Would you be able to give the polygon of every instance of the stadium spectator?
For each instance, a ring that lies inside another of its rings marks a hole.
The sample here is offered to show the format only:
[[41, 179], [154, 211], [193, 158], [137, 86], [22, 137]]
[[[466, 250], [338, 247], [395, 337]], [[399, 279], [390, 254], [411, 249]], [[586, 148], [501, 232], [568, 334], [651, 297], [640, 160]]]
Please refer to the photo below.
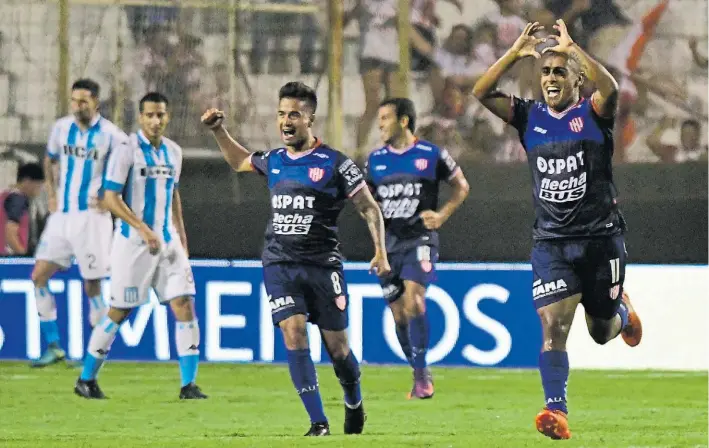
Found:
[[673, 117], [665, 116], [656, 126], [646, 140], [647, 146], [659, 157], [662, 162], [677, 163], [703, 161], [707, 161], [707, 146], [701, 144], [701, 125], [699, 121], [692, 118], [684, 120], [681, 125], [679, 141], [678, 145], [665, 144], [662, 140], [664, 134], [668, 130], [676, 127], [676, 121]]
[[382, 97], [381, 92], [383, 86], [388, 97], [393, 93], [393, 73], [398, 70], [399, 62], [399, 47], [397, 25], [397, 0], [356, 0], [354, 8], [346, 13], [344, 19], [345, 26], [351, 19], [358, 19], [360, 35], [359, 58], [359, 68], [362, 79], [365, 101], [365, 109], [357, 124], [356, 133], [357, 152], [365, 154], [372, 123], [376, 117]]
[[[261, 12], [255, 12], [251, 26], [251, 51], [249, 60], [251, 73], [260, 74], [263, 70], [263, 61], [268, 58], [268, 73], [290, 73], [291, 69], [288, 60], [288, 51], [285, 46], [287, 39], [292, 38], [294, 31], [299, 37], [299, 44], [298, 57], [300, 64], [300, 74], [316, 73], [315, 61], [316, 53], [315, 45], [319, 35], [319, 29], [312, 14], [300, 14]], [[289, 4], [302, 4], [304, 0], [272, 0], [268, 3]], [[273, 48], [269, 55], [269, 44], [272, 40]]]
[[[416, 32], [431, 45], [435, 47], [437, 40], [436, 29], [440, 24], [440, 19], [436, 14], [436, 10], [437, 0], [413, 0], [410, 13], [411, 23]], [[431, 61], [414, 47], [411, 47], [411, 70], [415, 72], [428, 72], [431, 67]], [[461, 0], [446, 0], [457, 8], [459, 12], [463, 13], [463, 6]]]

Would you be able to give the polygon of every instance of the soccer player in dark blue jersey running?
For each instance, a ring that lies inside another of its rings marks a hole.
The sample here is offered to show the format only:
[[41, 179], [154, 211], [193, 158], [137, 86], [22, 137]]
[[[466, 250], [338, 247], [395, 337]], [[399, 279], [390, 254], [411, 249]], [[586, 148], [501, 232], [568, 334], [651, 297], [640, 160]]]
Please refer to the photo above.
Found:
[[[577, 305], [584, 304], [588, 331], [596, 343], [604, 344], [620, 334], [630, 347], [640, 344], [642, 333], [641, 323], [623, 289], [627, 253], [624, 241], [625, 223], [616, 201], [617, 192], [612, 179], [613, 129], [618, 91], [617, 83], [607, 70], [573, 42], [563, 21], [558, 19], [554, 28], [560, 34], [543, 39], [535, 38], [534, 34], [543, 29], [538, 23], [529, 24], [514, 44], [475, 84], [473, 94], [491, 111], [517, 129], [527, 155], [532, 175], [536, 218], [533, 231], [534, 241], [531, 257], [533, 276], [532, 295], [542, 325], [543, 345], [539, 361], [546, 406], [536, 417], [537, 430], [552, 439], [567, 439], [571, 437], [567, 418], [566, 391], [569, 369], [566, 342]], [[517, 61], [529, 55], [541, 60], [541, 85], [545, 101], [526, 100], [494, 91], [494, 87], [506, 71]], [[596, 88], [590, 98], [581, 98], [580, 89], [585, 81], [591, 81]], [[548, 39], [557, 44], [538, 53], [535, 47]]]
[[337, 232], [337, 220], [346, 199], [350, 198], [367, 222], [376, 250], [370, 267], [379, 275], [387, 275], [390, 269], [385, 248], [383, 219], [379, 207], [366, 186], [363, 174], [352, 160], [313, 136], [312, 129], [318, 100], [313, 89], [299, 82], [289, 82], [279, 90], [278, 125], [284, 147], [264, 152], [250, 152], [232, 138], [222, 126], [224, 113], [210, 108], [201, 119], [212, 131], [227, 162], [234, 170], [256, 172], [266, 177], [271, 197], [272, 218], [268, 224], [262, 259], [264, 268], [264, 281], [272, 311], [273, 323], [281, 328], [287, 350], [291, 378], [311, 420], [311, 427], [305, 436], [321, 436], [330, 434], [328, 421], [324, 412], [315, 369], [309, 350], [306, 323], [310, 321], [318, 326], [335, 371], [344, 391], [345, 411], [344, 433], [357, 435], [363, 431], [365, 416], [360, 389], [360, 371], [358, 362], [350, 348], [346, 332], [348, 299]]
[[[391, 98], [381, 103], [378, 118], [381, 137], [385, 145], [369, 154], [366, 173], [367, 181], [381, 207], [385, 221], [387, 250], [393, 273], [380, 279], [384, 295], [392, 311], [396, 325], [396, 334], [404, 354], [414, 370], [414, 384], [408, 398], [431, 398], [434, 393], [433, 381], [425, 359], [428, 345], [428, 325], [425, 306], [426, 287], [435, 279], [435, 264], [438, 258], [438, 230], [467, 197], [469, 186], [461, 170], [448, 152], [427, 141], [420, 141], [414, 136], [416, 113], [413, 101], [405, 98]], [[453, 191], [450, 200], [438, 210], [439, 184], [442, 180], [451, 184]]]

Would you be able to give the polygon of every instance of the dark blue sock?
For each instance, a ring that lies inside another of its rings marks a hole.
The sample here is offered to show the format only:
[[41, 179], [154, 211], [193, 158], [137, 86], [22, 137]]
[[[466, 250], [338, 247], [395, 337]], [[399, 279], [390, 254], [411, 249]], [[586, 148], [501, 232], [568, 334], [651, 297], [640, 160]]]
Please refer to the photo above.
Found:
[[620, 317], [621, 321], [621, 330], [625, 328], [627, 326], [629, 318], [628, 315], [628, 310], [625, 304], [626, 303], [621, 302], [618, 308], [617, 313]]
[[540, 372], [545, 396], [546, 407], [551, 410], [560, 410], [568, 414], [566, 402], [566, 391], [569, 372], [568, 352], [552, 350], [541, 353], [539, 359]]
[[287, 355], [290, 373], [291, 378], [296, 389], [312, 422], [327, 422], [327, 418], [325, 417], [323, 405], [321, 400], [315, 367], [310, 355], [310, 349], [301, 349], [299, 350], [288, 350]]
[[356, 408], [362, 400], [360, 385], [360, 371], [358, 362], [351, 350], [346, 358], [337, 360], [333, 359], [333, 366], [344, 392], [344, 400], [346, 405], [351, 408]]
[[412, 354], [409, 335], [409, 323], [402, 324], [396, 323], [395, 329], [397, 337], [408, 363], [413, 367]]
[[410, 338], [412, 358], [412, 366], [416, 369], [422, 369], [427, 366], [425, 357], [426, 357], [428, 342], [428, 321], [425, 313], [411, 319], [409, 323]]

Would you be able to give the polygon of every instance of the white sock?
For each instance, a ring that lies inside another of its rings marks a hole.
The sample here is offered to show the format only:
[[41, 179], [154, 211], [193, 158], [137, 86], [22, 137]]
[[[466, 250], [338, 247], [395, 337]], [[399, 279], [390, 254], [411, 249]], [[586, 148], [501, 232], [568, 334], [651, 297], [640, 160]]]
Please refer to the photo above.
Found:
[[95, 327], [98, 323], [106, 314], [108, 310], [106, 306], [102, 296], [100, 294], [96, 296], [89, 298], [90, 309], [89, 314], [89, 319], [91, 327]]
[[39, 315], [40, 321], [56, 321], [57, 317], [57, 311], [54, 297], [46, 286], [44, 287], [35, 287], [35, 294], [37, 310]]
[[176, 322], [175, 333], [175, 339], [178, 356], [183, 357], [181, 356], [199, 355], [200, 332], [197, 319], [192, 320], [194, 321], [186, 322]]
[[87, 353], [98, 359], [102, 359], [105, 358], [119, 329], [120, 325], [114, 322], [107, 316], [106, 316], [96, 325], [91, 334], [87, 349]]
[[196, 319], [189, 322], [176, 322], [175, 336], [176, 346], [179, 358], [179, 362], [181, 381], [181, 386], [183, 387], [195, 381], [197, 375], [199, 359], [199, 349], [200, 335], [198, 323]]
[[114, 322], [106, 315], [92, 331], [87, 350], [87, 355], [84, 360], [84, 364], [80, 378], [85, 381], [94, 380], [98, 373], [114, 340], [120, 325]]

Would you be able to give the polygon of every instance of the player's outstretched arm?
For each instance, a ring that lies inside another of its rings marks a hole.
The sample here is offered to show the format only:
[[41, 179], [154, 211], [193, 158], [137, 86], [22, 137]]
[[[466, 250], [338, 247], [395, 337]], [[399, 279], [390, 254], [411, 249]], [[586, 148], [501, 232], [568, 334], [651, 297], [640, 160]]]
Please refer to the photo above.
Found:
[[534, 23], [528, 23], [520, 36], [509, 50], [497, 61], [478, 79], [473, 88], [473, 95], [488, 109], [503, 120], [508, 121], [510, 117], [510, 96], [494, 91], [496, 85], [509, 68], [518, 60], [528, 56], [531, 56], [538, 59], [540, 55], [535, 48], [537, 45], [546, 41], [546, 39], [535, 38], [533, 34], [545, 28], [536, 22]]
[[370, 267], [375, 270], [377, 275], [382, 276], [387, 274], [391, 271], [386, 253], [385, 240], [385, 233], [384, 220], [380, 208], [368, 188], [360, 188], [351, 198], [358, 212], [366, 221], [375, 247], [375, 254]]
[[182, 245], [189, 258], [189, 256], [185, 226], [184, 227], [183, 211], [181, 201], [181, 197], [178, 188], [175, 188], [173, 194], [172, 209], [173, 219], [173, 223], [179, 236]]
[[223, 126], [225, 116], [222, 111], [215, 109], [209, 109], [203, 114], [201, 119], [202, 123], [211, 130], [226, 161], [236, 172], [244, 172], [253, 171], [250, 161], [251, 152], [232, 137]]
[[596, 90], [592, 96], [592, 102], [594, 109], [598, 115], [605, 117], [609, 117], [614, 115], [617, 103], [618, 95], [618, 84], [611, 74], [606, 70], [604, 66], [595, 60], [582, 49], [571, 39], [564, 21], [560, 19], [556, 23], [553, 28], [560, 32], [558, 37], [555, 36], [551, 37], [559, 43], [553, 47], [546, 48], [543, 53], [548, 51], [566, 54], [571, 58], [578, 62], [587, 79], [595, 84]]

